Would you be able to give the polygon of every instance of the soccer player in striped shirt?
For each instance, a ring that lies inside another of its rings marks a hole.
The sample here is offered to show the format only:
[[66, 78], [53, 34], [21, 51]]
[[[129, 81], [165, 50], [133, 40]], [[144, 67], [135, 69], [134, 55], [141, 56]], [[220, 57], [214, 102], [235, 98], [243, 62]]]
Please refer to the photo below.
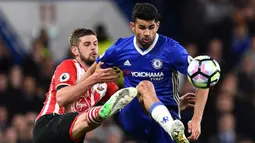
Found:
[[[36, 120], [33, 132], [33, 143], [68, 143], [83, 142], [86, 132], [93, 130], [101, 124], [104, 120], [118, 111], [130, 102], [137, 94], [136, 88], [127, 88], [119, 90], [113, 81], [114, 81], [119, 77], [117, 71], [112, 68], [102, 69], [100, 67], [102, 63], [98, 64], [92, 71], [89, 67], [95, 62], [98, 51], [98, 42], [95, 34], [92, 30], [86, 29], [75, 29], [70, 38], [70, 42], [71, 50], [75, 58], [73, 59], [64, 60], [56, 69], [49, 88], [44, 105]], [[106, 103], [102, 106], [94, 106], [100, 101], [105, 101]]]

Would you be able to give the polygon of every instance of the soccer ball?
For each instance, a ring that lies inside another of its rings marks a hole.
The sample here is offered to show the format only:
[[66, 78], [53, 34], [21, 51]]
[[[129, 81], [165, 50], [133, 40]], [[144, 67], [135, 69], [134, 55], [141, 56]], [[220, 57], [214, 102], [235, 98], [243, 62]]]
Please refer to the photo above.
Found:
[[191, 60], [189, 65], [188, 68], [188, 79], [195, 87], [200, 88], [209, 88], [217, 84], [220, 78], [220, 71], [221, 73], [220, 67], [217, 61], [208, 56], [204, 55], [200, 56], [198, 56]]

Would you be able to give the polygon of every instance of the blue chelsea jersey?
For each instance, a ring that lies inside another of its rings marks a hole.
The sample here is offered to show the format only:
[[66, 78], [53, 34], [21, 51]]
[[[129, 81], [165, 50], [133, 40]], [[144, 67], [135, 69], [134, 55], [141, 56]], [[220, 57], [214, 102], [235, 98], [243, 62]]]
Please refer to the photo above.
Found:
[[147, 80], [151, 81], [154, 85], [156, 92], [158, 98], [167, 106], [178, 106], [179, 102], [178, 87], [178, 71], [185, 75], [187, 74], [187, 70], [189, 61], [189, 55], [185, 49], [177, 42], [172, 39], [162, 35], [157, 34], [153, 43], [149, 48], [143, 51], [138, 47], [136, 43], [136, 39], [134, 36], [120, 39], [116, 41], [116, 43], [106, 50], [104, 54], [97, 58], [97, 62], [101, 61], [104, 62], [103, 68], [116, 66], [120, 68], [123, 72], [124, 76], [124, 83], [125, 87], [136, 87], [142, 80]]

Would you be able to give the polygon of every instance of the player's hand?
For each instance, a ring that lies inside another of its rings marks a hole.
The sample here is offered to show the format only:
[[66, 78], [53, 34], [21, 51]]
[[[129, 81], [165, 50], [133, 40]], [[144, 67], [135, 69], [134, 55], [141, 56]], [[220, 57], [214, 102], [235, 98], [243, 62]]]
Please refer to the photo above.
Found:
[[188, 133], [191, 133], [191, 135], [187, 138], [191, 141], [196, 141], [199, 137], [201, 133], [201, 124], [200, 126], [201, 121], [194, 120], [190, 120], [188, 123]]
[[95, 72], [94, 71], [93, 76], [95, 80], [97, 83], [110, 82], [116, 81], [120, 76], [119, 74], [121, 72], [117, 70], [118, 69], [110, 68], [102, 69], [101, 67], [103, 64], [103, 62], [99, 62], [96, 67]]
[[95, 61], [91, 66], [87, 69], [86, 74], [90, 76], [91, 75], [95, 72], [97, 64]]
[[186, 94], [180, 97], [180, 107], [181, 111], [182, 111], [189, 107], [194, 107], [195, 101], [195, 93], [186, 93]]

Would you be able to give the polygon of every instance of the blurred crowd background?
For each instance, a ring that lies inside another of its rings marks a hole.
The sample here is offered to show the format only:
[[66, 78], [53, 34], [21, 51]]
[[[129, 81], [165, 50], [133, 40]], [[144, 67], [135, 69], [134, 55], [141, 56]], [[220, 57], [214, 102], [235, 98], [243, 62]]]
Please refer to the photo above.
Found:
[[[199, 140], [195, 143], [255, 143], [255, 60], [255, 0], [142, 0], [108, 0], [98, 2], [114, 5], [114, 11], [123, 17], [123, 23], [128, 28], [131, 19], [132, 9], [136, 2], [148, 2], [154, 4], [158, 9], [162, 17], [159, 32], [180, 42], [193, 57], [204, 54], [208, 55], [216, 59], [220, 64], [222, 69], [222, 73], [220, 82], [210, 90], [210, 95], [206, 107], [202, 123], [202, 133]], [[58, 35], [56, 31], [57, 24], [53, 22], [58, 18], [58, 4], [62, 0], [52, 1], [36, 1], [40, 26], [36, 31], [31, 31], [29, 46], [20, 44], [12, 45], [21, 38], [20, 33], [16, 33], [17, 37], [6, 34], [11, 31], [2, 27], [12, 27], [11, 32], [15, 36], [15, 32], [19, 27], [12, 26], [20, 24], [8, 22], [8, 13], [1, 12], [0, 17], [0, 131], [0, 143], [31, 143], [32, 135], [32, 129], [35, 118], [43, 105], [45, 99], [45, 95], [48, 90], [51, 78], [56, 66], [63, 60], [71, 57], [67, 43], [65, 47], [54, 47], [53, 42], [58, 43]], [[86, 134], [86, 143], [136, 143], [132, 138], [125, 134], [118, 124], [117, 116], [108, 120], [99, 128]], [[98, 35], [100, 54], [116, 40], [116, 36], [112, 36], [110, 31], [103, 20], [89, 27], [85, 27], [95, 30]], [[180, 85], [179, 89], [180, 95], [190, 92], [194, 92], [195, 90], [186, 79], [184, 76], [180, 76]], [[188, 109], [182, 112], [182, 119], [185, 124], [191, 119], [193, 113], [193, 109]], [[57, 54], [53, 52], [57, 48], [64, 51], [65, 55], [55, 58]], [[47, 23], [45, 12], [50, 12], [50, 22]], [[85, 0], [83, 4], [92, 3], [98, 1], [93, 1]], [[0, 1], [0, 12], [3, 8], [2, 4], [7, 2]], [[8, 1], [10, 6], [17, 1]], [[71, 3], [79, 3], [82, 1], [76, 0]], [[66, 38], [66, 44], [69, 35], [64, 35]], [[82, 13], [78, 17], [82, 21]], [[35, 1], [24, 1], [24, 3], [34, 2]], [[123, 34], [130, 35], [131, 31], [128, 32]], [[65, 31], [63, 27], [58, 31]], [[112, 24], [117, 24], [113, 19]], [[84, 9], [89, 12], [91, 9]], [[117, 83], [122, 87], [121, 82]], [[21, 10], [16, 13], [22, 13]], [[5, 19], [1, 18], [5, 15]]]

